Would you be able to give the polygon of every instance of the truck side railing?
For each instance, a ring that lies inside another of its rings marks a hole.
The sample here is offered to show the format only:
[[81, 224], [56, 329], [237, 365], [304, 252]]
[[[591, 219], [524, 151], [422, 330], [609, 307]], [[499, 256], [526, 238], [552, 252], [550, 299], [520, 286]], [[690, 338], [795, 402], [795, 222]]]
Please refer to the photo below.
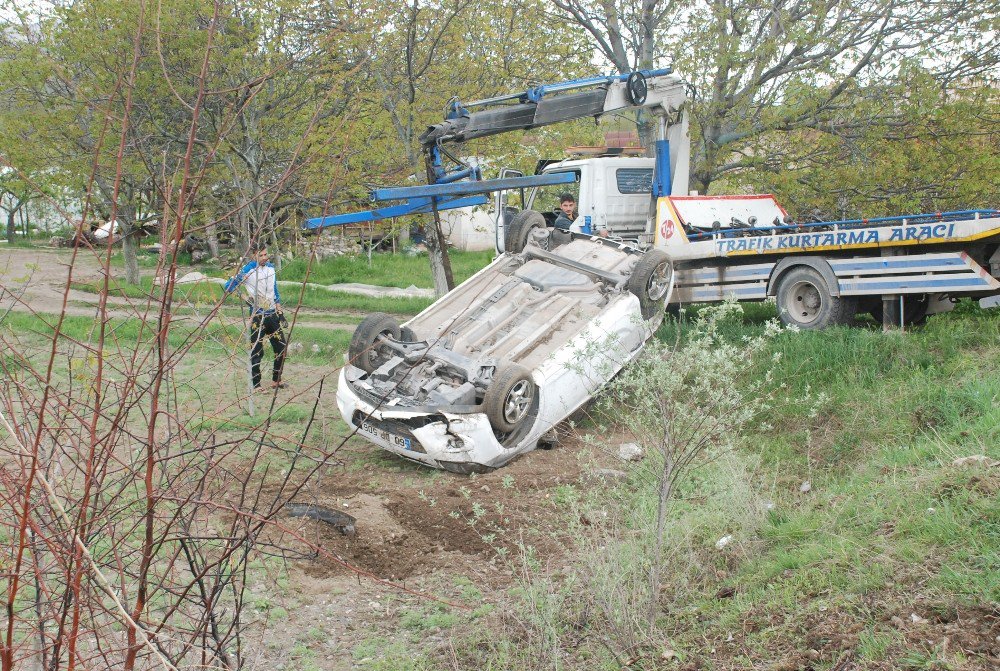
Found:
[[958, 220], [1000, 217], [1000, 210], [981, 209], [944, 212], [832, 221], [809, 222], [749, 227], [729, 227], [713, 231], [700, 230], [688, 234], [688, 239], [692, 241], [711, 239], [741, 237], [751, 234], [761, 235], [821, 228], [825, 230], [851, 229], [872, 227], [887, 223], [913, 224], [914, 225]]

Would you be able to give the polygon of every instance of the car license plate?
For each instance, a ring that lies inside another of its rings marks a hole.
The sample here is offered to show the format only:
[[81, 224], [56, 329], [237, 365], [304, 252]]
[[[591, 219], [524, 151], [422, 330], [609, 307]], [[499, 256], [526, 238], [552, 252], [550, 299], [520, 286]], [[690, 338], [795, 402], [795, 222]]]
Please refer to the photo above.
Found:
[[396, 447], [406, 450], [411, 450], [411, 439], [394, 434], [379, 428], [367, 422], [363, 422], [359, 430], [372, 437], [392, 447]]

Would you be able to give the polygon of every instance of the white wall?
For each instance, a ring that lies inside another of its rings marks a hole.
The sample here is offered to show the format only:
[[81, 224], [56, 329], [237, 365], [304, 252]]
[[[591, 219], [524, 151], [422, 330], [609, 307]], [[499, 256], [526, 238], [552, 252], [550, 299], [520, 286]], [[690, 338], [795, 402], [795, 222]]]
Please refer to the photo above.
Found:
[[444, 211], [440, 213], [443, 228], [450, 242], [455, 248], [465, 251], [471, 251], [493, 249], [495, 242], [494, 220], [493, 215], [480, 206], [475, 208], [463, 208]]

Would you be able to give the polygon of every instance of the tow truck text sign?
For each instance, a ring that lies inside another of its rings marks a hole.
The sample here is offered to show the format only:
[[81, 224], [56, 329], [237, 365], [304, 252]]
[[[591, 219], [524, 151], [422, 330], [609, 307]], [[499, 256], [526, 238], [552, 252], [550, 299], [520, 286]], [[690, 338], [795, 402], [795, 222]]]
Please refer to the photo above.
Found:
[[860, 245], [876, 245], [882, 243], [910, 241], [921, 241], [950, 237], [954, 231], [954, 223], [932, 224], [875, 229], [863, 229], [810, 233], [800, 233], [717, 240], [716, 245], [717, 252], [722, 255], [737, 252], [762, 252], [792, 249], [815, 248]]

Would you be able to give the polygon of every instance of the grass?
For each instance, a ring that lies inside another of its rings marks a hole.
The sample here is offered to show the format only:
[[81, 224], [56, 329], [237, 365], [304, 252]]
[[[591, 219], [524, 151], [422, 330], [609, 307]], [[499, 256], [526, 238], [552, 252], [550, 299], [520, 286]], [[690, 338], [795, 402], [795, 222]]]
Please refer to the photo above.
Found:
[[[366, 256], [348, 256], [334, 257], [314, 264], [308, 276], [308, 282], [320, 284], [331, 284], [356, 282], [384, 286], [407, 288], [411, 285], [424, 288], [434, 288], [427, 254], [416, 255], [380, 253], [373, 255], [370, 267]], [[449, 256], [456, 284], [462, 282], [490, 262], [494, 256], [492, 250], [469, 252], [451, 250]], [[305, 281], [308, 261], [304, 259], [296, 259], [284, 264], [280, 272], [280, 280]]]
[[[202, 334], [200, 327], [173, 325], [168, 337], [169, 346], [176, 348], [194, 343], [191, 353], [196, 357], [218, 358], [245, 347], [245, 335], [242, 324], [224, 323], [216, 319], [206, 326]], [[292, 355], [297, 359], [320, 363], [339, 363], [350, 342], [351, 334], [348, 330], [296, 326], [290, 335], [290, 342], [301, 344], [303, 348]], [[105, 337], [109, 345], [127, 351], [152, 347], [155, 341], [155, 334], [152, 325], [133, 318], [110, 318], [105, 327]], [[0, 323], [0, 328], [22, 337], [52, 338], [57, 320], [53, 317], [40, 318], [29, 314], [10, 312]], [[92, 317], [65, 316], [59, 330], [65, 342], [95, 342], [99, 328]]]
[[[504, 618], [491, 619], [489, 635], [466, 630], [462, 662], [482, 668], [621, 668], [623, 659], [638, 655], [634, 668], [662, 668], [662, 650], [648, 641], [665, 641], [690, 668], [833, 668], [850, 654], [864, 668], [980, 669], [990, 664], [971, 644], [941, 645], [946, 622], [963, 621], [963, 631], [991, 632], [990, 613], [1000, 602], [1000, 468], [952, 465], [956, 458], [980, 453], [1000, 461], [1000, 314], [962, 305], [956, 312], [932, 317], [925, 327], [885, 335], [875, 325], [783, 334], [772, 342], [774, 385], [786, 390], [765, 419], [774, 427], [758, 426], [739, 438], [740, 447], [691, 473], [671, 510], [664, 581], [655, 624], [629, 648], [629, 632], [642, 631], [643, 596], [656, 498], [645, 466], [632, 467], [627, 485], [609, 490], [588, 489], [573, 497], [565, 486], [558, 490], [577, 540], [577, 556], [556, 575], [531, 571], [511, 596], [511, 616], [529, 629], [504, 630]], [[741, 321], [727, 325], [728, 336], [736, 341], [761, 331], [774, 306], [753, 305]], [[667, 323], [657, 336], [671, 342], [685, 324]], [[576, 524], [575, 519], [602, 519], [610, 519], [600, 530]], [[728, 534], [735, 539], [720, 551], [714, 544]], [[993, 647], [995, 630], [977, 645]], [[717, 597], [723, 587], [735, 590], [731, 598]], [[931, 622], [915, 625], [911, 612]]]
[[[739, 448], [691, 473], [670, 511], [664, 584], [654, 625], [647, 631], [641, 617], [649, 552], [649, 522], [657, 504], [644, 466], [630, 467], [629, 481], [612, 489], [566, 482], [555, 489], [555, 502], [576, 542], [575, 555], [558, 558], [555, 574], [541, 569], [547, 562], [524, 561], [512, 592], [485, 596], [499, 607], [472, 623], [429, 607], [402, 612], [398, 624], [407, 642], [390, 641], [377, 631], [352, 652], [356, 666], [372, 669], [452, 668], [451, 661], [438, 665], [420, 641], [427, 630], [441, 628], [454, 642], [460, 668], [558, 668], [617, 669], [638, 654], [631, 668], [672, 668], [687, 664], [708, 669], [765, 668], [833, 668], [850, 654], [859, 668], [988, 669], [989, 661], [957, 640], [943, 647], [944, 623], [959, 622], [966, 632], [990, 631], [989, 613], [1000, 604], [1000, 468], [953, 465], [954, 459], [979, 453], [1000, 461], [1000, 312], [981, 311], [966, 301], [955, 312], [931, 317], [925, 327], [887, 334], [863, 319], [857, 327], [784, 334], [772, 341], [774, 386], [785, 389], [762, 423], [738, 438]], [[294, 338], [305, 344], [299, 360], [317, 366], [337, 364], [351, 334], [345, 330], [296, 328]], [[354, 296], [336, 297], [309, 290], [302, 304], [314, 306], [329, 298], [324, 310], [380, 310], [405, 314], [420, 307]], [[736, 341], [761, 332], [775, 310], [767, 303], [747, 305], [743, 320], [726, 325], [726, 336]], [[376, 451], [367, 451], [345, 464], [349, 471], [369, 466], [402, 477], [427, 471]], [[243, 348], [242, 334], [233, 326], [212, 323], [213, 335], [198, 352], [208, 358]], [[11, 313], [0, 326], [26, 336], [52, 332], [34, 318]], [[113, 320], [110, 325], [120, 340], [146, 344], [152, 336], [135, 321]], [[93, 319], [67, 318], [65, 334], [85, 341], [94, 331]], [[291, 406], [279, 410], [274, 421], [287, 426], [302, 424], [306, 410]], [[356, 274], [334, 279], [344, 259], [337, 259], [321, 282], [365, 280]], [[670, 321], [656, 335], [669, 343], [687, 326]], [[385, 282], [408, 282], [403, 265], [387, 270]], [[189, 332], [179, 326], [170, 341], [176, 346]], [[735, 539], [719, 551], [714, 544], [728, 534]], [[684, 664], [663, 659], [668, 646]], [[912, 624], [911, 612], [931, 623]], [[732, 597], [718, 597], [723, 588], [733, 589]]]

